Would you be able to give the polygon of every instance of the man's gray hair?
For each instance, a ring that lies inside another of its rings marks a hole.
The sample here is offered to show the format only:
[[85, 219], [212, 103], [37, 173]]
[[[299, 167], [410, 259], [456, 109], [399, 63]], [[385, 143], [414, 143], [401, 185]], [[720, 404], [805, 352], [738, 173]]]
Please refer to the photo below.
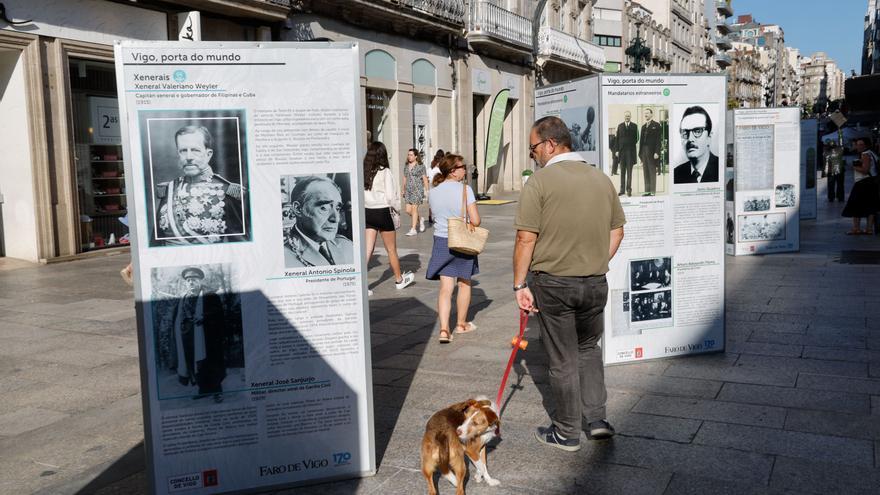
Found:
[[333, 185], [341, 195], [342, 191], [341, 188], [331, 179], [325, 176], [319, 175], [313, 175], [311, 176], [297, 178], [295, 185], [290, 194], [290, 203], [299, 202], [301, 206], [306, 200], [306, 192], [310, 184], [317, 182], [326, 182]]
[[552, 140], [558, 145], [571, 149], [571, 136], [569, 130], [564, 121], [557, 117], [553, 116], [548, 116], [537, 120], [532, 127], [536, 132], [539, 137], [543, 140]]
[[203, 142], [206, 149], [213, 149], [213, 138], [209, 130], [203, 126], [190, 125], [180, 128], [175, 134], [175, 144], [177, 144], [179, 136], [186, 134], [201, 134], [203, 137]]

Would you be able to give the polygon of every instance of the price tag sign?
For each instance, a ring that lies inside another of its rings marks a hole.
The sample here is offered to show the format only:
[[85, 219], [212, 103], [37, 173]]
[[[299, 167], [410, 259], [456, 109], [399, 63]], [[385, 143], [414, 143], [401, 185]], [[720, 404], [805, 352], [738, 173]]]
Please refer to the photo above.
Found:
[[96, 97], [89, 97], [89, 103], [91, 119], [90, 133], [92, 144], [101, 144], [116, 145], [121, 144], [121, 130], [120, 126], [118, 102], [116, 98]]

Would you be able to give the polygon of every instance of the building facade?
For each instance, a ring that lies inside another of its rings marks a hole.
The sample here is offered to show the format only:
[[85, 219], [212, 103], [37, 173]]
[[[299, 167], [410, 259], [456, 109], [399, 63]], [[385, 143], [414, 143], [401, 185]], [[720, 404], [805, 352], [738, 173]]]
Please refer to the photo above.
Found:
[[763, 106], [762, 67], [757, 49], [750, 44], [735, 42], [727, 53], [731, 62], [726, 69], [728, 76], [728, 106], [734, 108], [757, 108]]
[[[657, 22], [651, 11], [638, 2], [627, 0], [625, 4], [624, 31], [628, 47], [638, 37], [642, 40], [643, 44], [650, 49], [650, 61], [644, 62], [644, 73], [668, 73], [672, 71], [673, 63], [671, 41], [671, 30]], [[632, 57], [626, 57], [625, 71], [633, 71], [633, 61]]]
[[[7, 156], [0, 164], [0, 255], [36, 261], [65, 259], [117, 245], [128, 229], [118, 220], [126, 214], [121, 142], [97, 147], [90, 136], [90, 105], [97, 98], [115, 102], [116, 92], [112, 41], [119, 39], [148, 40], [179, 40], [181, 27], [195, 28], [195, 41], [356, 41], [360, 49], [360, 76], [364, 134], [361, 144], [380, 139], [388, 146], [395, 172], [399, 173], [407, 148], [418, 148], [428, 162], [438, 149], [459, 152], [479, 173], [476, 184], [478, 191], [519, 190], [521, 171], [528, 166], [528, 132], [534, 116], [532, 97], [535, 86], [601, 72], [605, 69], [605, 53], [591, 38], [593, 0], [191, 0], [64, 0], [3, 0], [7, 18], [20, 24], [0, 24], [0, 83], [6, 88], [0, 99], [4, 130], [0, 135]], [[502, 144], [497, 163], [485, 164], [485, 141], [495, 97], [504, 89], [509, 96], [504, 111]]]
[[818, 109], [824, 108], [830, 102], [842, 99], [844, 95], [844, 85], [845, 75], [837, 66], [834, 60], [830, 59], [825, 52], [817, 52], [809, 56], [803, 58], [801, 64], [803, 75], [802, 101], [806, 109], [811, 112], [818, 106]]
[[641, 0], [638, 2], [652, 13], [652, 18], [660, 25], [666, 27], [670, 30], [670, 54], [671, 62], [670, 73], [707, 72], [710, 67], [709, 60], [708, 35], [708, 25], [705, 18], [705, 0]]
[[880, 73], [880, 3], [876, 0], [868, 0], [868, 4], [864, 22], [864, 30], [862, 56], [862, 64], [861, 75], [867, 75]]
[[207, 1], [180, 2], [178, 6], [146, 0], [138, 2], [94, 0], [4, 0], [5, 14], [14, 24], [0, 23], [0, 84], [5, 88], [0, 103], [4, 117], [0, 137], [5, 155], [0, 164], [0, 254], [35, 262], [71, 257], [87, 251], [119, 245], [128, 228], [118, 220], [126, 214], [121, 141], [97, 145], [93, 137], [92, 105], [98, 100], [115, 104], [116, 93], [113, 42], [118, 39], [151, 40], [177, 40], [180, 19], [187, 19], [192, 5], [199, 4], [200, 35], [203, 40], [272, 40], [272, 31], [285, 20], [290, 9], [289, 0]]

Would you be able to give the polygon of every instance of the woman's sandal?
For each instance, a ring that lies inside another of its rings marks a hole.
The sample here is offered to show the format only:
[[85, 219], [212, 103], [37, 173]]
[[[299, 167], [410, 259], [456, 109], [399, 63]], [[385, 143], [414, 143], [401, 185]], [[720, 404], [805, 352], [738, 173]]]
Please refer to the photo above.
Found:
[[454, 333], [458, 334], [464, 334], [473, 332], [477, 330], [477, 326], [472, 322], [468, 322], [463, 325], [456, 325]]
[[453, 334], [447, 329], [441, 329], [440, 331], [439, 342], [442, 344], [447, 344], [452, 342], [453, 338]]

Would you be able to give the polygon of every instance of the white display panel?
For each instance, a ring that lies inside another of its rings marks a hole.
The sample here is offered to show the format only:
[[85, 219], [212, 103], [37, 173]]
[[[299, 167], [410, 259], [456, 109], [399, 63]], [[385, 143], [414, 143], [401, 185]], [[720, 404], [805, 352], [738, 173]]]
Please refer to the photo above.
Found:
[[801, 196], [799, 214], [799, 219], [817, 219], [817, 193], [816, 182], [817, 164], [821, 163], [822, 158], [818, 154], [818, 121], [814, 119], [801, 120], [800, 150], [801, 170]]
[[[598, 162], [617, 188], [627, 220], [624, 240], [608, 271], [609, 298], [605, 310], [604, 358], [607, 364], [718, 351], [724, 349], [724, 216], [726, 155], [725, 148], [725, 78], [721, 76], [631, 74], [597, 76], [541, 88], [536, 91], [536, 118], [557, 114], [571, 126], [566, 116], [584, 102], [598, 101], [600, 137], [598, 144]], [[565, 100], [562, 95], [578, 95]], [[541, 100], [552, 100], [553, 106]]]
[[599, 165], [599, 143], [601, 132], [598, 103], [598, 78], [591, 77], [544, 87], [536, 89], [535, 103], [536, 119], [548, 116], [555, 116], [561, 118], [569, 128], [572, 142], [572, 151], [576, 151], [589, 163], [593, 165]]
[[123, 136], [139, 337], [148, 475], [153, 493], [215, 493], [264, 489], [375, 473], [372, 391], [363, 240], [361, 151], [357, 146], [361, 120], [356, 43], [259, 43], [123, 42], [115, 50]]
[[[733, 219], [734, 255], [742, 255], [799, 251], [799, 208], [802, 198], [801, 178], [805, 175], [801, 159], [801, 133], [799, 108], [784, 108], [738, 109], [733, 111], [734, 128], [733, 137], [735, 152], [733, 205], [729, 211]], [[808, 190], [815, 206], [815, 180], [812, 190]]]

